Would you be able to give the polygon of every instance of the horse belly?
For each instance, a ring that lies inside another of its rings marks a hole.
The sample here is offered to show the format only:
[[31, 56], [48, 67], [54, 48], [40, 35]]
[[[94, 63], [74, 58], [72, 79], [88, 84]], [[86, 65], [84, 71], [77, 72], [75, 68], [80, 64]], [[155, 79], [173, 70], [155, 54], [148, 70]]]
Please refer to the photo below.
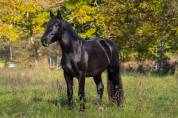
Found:
[[85, 74], [89, 77], [94, 76], [103, 72], [104, 70], [105, 72], [105, 70], [108, 66], [109, 64], [107, 60], [102, 56], [100, 57], [97, 58], [97, 57], [94, 59], [89, 59], [88, 63], [87, 74]]

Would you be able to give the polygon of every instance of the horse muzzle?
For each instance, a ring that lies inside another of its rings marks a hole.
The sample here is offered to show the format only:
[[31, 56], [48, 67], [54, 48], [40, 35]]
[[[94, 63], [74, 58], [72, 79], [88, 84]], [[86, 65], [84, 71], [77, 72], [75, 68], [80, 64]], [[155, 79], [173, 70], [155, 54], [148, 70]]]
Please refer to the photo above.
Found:
[[43, 46], [46, 47], [50, 46], [49, 45], [49, 43], [44, 39], [41, 40]]

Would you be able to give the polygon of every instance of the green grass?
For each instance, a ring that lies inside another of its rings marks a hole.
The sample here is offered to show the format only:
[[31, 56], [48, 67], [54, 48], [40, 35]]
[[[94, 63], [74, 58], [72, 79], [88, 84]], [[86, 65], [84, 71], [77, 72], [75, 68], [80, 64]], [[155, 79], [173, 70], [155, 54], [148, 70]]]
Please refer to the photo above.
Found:
[[77, 80], [75, 78], [74, 85], [74, 104], [72, 110], [69, 110], [66, 104], [66, 87], [64, 79], [61, 71], [52, 71], [45, 69], [38, 69], [14, 70], [0, 69], [0, 117], [5, 118], [11, 118], [16, 117], [24, 118], [22, 117], [42, 118], [79, 118], [131, 118], [178, 118], [178, 79], [173, 76], [167, 76], [161, 77], [136, 74], [128, 73], [122, 74], [123, 82], [125, 93], [125, 104], [123, 108], [119, 108], [114, 105], [109, 105], [108, 102], [106, 88], [106, 74], [103, 74], [103, 77], [105, 88], [103, 100], [104, 106], [104, 111], [99, 113], [98, 108], [96, 101], [96, 88], [92, 78], [86, 78], [86, 110], [83, 114], [79, 112], [79, 103], [77, 94], [78, 84]]

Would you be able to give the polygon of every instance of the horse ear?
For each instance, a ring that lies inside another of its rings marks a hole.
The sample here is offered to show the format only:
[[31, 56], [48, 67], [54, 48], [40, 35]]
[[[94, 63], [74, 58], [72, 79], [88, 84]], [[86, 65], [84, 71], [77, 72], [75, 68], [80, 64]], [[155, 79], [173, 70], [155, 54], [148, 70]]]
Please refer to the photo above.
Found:
[[57, 13], [57, 18], [61, 20], [62, 18], [61, 12], [58, 10]]
[[50, 10], [50, 17], [53, 18], [54, 16], [53, 12]]

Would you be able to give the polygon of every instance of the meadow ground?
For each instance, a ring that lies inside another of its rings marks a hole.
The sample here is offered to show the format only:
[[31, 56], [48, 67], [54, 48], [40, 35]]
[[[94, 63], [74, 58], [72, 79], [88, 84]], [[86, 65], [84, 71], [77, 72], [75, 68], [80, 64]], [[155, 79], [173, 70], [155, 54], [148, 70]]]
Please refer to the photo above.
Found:
[[174, 118], [178, 117], [178, 79], [174, 76], [167, 76], [161, 77], [148, 75], [144, 75], [129, 73], [122, 73], [123, 82], [125, 93], [125, 104], [123, 108], [119, 108], [114, 105], [109, 105], [107, 96], [106, 85], [106, 75], [105, 73], [102, 75], [105, 87], [104, 95], [103, 99], [104, 107], [104, 111], [99, 113], [96, 98], [96, 88], [92, 78], [86, 78], [86, 110], [83, 114], [79, 112], [79, 103], [77, 94], [78, 84], [76, 78], [74, 81], [74, 104], [72, 110], [69, 110], [66, 104], [66, 85], [62, 74], [62, 70], [57, 71], [55, 70], [52, 71], [47, 69], [39, 68], [35, 68], [31, 69], [0, 69], [0, 117], [5, 118], [22, 117], [43, 118]]

